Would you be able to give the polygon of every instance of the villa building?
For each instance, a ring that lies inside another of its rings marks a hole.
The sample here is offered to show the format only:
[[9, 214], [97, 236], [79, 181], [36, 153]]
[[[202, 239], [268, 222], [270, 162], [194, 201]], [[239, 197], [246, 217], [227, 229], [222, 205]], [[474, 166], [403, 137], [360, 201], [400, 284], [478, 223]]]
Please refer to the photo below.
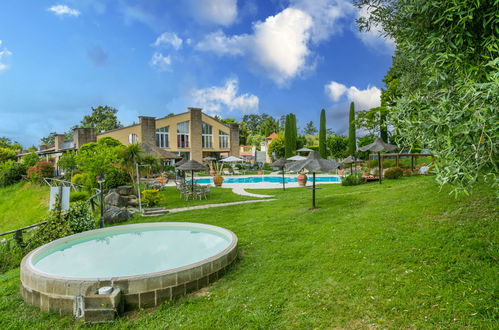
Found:
[[[204, 114], [200, 108], [188, 108], [187, 112], [160, 118], [140, 116], [138, 124], [128, 126], [108, 131], [96, 132], [94, 128], [75, 128], [73, 132], [73, 142], [64, 142], [64, 134], [55, 135], [55, 144], [50, 146], [42, 146], [36, 153], [43, 157], [51, 158], [57, 163], [58, 158], [67, 151], [77, 150], [83, 145], [97, 140], [104, 137], [111, 137], [126, 145], [134, 143], [140, 143], [146, 153], [154, 154], [165, 160], [170, 160], [184, 158], [191, 159], [201, 162], [203, 158], [209, 156], [219, 158], [226, 156], [239, 156], [239, 124], [225, 124], [208, 115]], [[21, 157], [29, 153], [25, 151], [17, 155]]]
[[201, 162], [203, 158], [209, 156], [219, 158], [223, 156], [239, 156], [239, 128], [237, 124], [225, 124], [208, 115], [204, 114], [200, 108], [188, 108], [187, 112], [160, 118], [140, 116], [138, 124], [103, 132], [96, 133], [95, 138], [110, 137], [114, 138], [126, 145], [138, 142], [145, 145], [154, 146], [187, 159], [192, 159]]

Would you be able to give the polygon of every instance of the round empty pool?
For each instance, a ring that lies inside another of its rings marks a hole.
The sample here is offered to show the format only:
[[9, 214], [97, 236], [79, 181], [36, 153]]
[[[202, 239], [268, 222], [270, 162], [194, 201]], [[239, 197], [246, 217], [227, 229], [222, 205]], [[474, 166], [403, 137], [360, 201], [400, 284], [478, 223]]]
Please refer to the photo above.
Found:
[[21, 276], [22, 292], [24, 300], [45, 310], [67, 313], [74, 312], [78, 296], [85, 297], [95, 295], [99, 288], [109, 286], [119, 289], [124, 298], [125, 310], [154, 306], [202, 287], [216, 280], [224, 273], [225, 269], [237, 256], [237, 237], [230, 231], [216, 226], [194, 223], [144, 223], [99, 229], [70, 236], [54, 241], [32, 251], [21, 262]]

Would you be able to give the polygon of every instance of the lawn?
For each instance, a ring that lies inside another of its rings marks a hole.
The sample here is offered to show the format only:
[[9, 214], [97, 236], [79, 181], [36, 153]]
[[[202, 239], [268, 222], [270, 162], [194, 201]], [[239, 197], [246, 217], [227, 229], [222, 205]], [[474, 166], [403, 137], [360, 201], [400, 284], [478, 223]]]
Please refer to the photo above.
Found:
[[6, 187], [0, 188], [0, 232], [4, 232], [26, 226], [41, 221], [48, 214], [49, 196], [49, 190], [48, 186], [40, 186], [26, 182]]
[[[309, 210], [311, 193], [309, 189], [267, 190], [254, 191], [275, 195], [279, 200], [262, 204], [242, 205], [177, 213], [158, 217], [153, 221], [183, 221], [207, 223], [224, 227], [234, 231], [239, 239], [239, 259], [221, 279], [205, 289], [177, 301], [163, 304], [160, 308], [129, 313], [112, 324], [97, 326], [103, 328], [383, 328], [498, 328], [497, 290], [498, 232], [496, 199], [492, 190], [481, 187], [471, 196], [455, 199], [433, 183], [433, 177], [412, 177], [398, 180], [352, 187], [324, 184], [317, 193], [319, 210]], [[0, 276], [0, 328], [58, 328], [81, 327], [69, 319], [41, 312], [24, 304], [19, 295], [19, 270], [15, 269]], [[148, 218], [132, 221], [152, 221]]]
[[211, 187], [210, 192], [209, 198], [200, 200], [191, 200], [185, 201], [175, 187], [165, 187], [161, 192], [162, 200], [158, 206], [164, 207], [168, 209], [175, 208], [208, 204], [230, 202], [240, 201], [256, 199], [252, 197], [238, 195], [233, 193], [231, 189], [223, 188]]

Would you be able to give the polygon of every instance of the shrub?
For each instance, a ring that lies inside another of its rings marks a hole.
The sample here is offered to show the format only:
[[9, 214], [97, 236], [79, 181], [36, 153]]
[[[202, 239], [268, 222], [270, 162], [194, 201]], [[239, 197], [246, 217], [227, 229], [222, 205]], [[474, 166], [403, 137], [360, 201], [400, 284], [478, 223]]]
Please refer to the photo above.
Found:
[[148, 189], [150, 190], [146, 190], [142, 191], [142, 200], [149, 206], [154, 206], [158, 204], [161, 200], [161, 196], [159, 192], [159, 190], [155, 189]]
[[32, 152], [22, 157], [22, 162], [26, 167], [30, 167], [36, 165], [36, 163], [40, 161], [40, 159], [39, 155], [34, 152]]
[[89, 204], [83, 201], [78, 201], [71, 204], [70, 209], [62, 215], [69, 224], [72, 234], [80, 233], [81, 232], [94, 229], [95, 227], [95, 222], [92, 214], [89, 208]]
[[[128, 173], [118, 164], [114, 164], [114, 165], [108, 168], [105, 175], [105, 180], [103, 184], [103, 188], [106, 189], [117, 188], [115, 187], [126, 185], [130, 185], [131, 183], [130, 177]], [[95, 178], [92, 179], [95, 181]]]
[[35, 165], [28, 168], [27, 174], [29, 179], [34, 180], [41, 180], [42, 178], [53, 177], [54, 171], [54, 166], [52, 162], [44, 161], [39, 161]]
[[85, 183], [87, 179], [88, 174], [86, 173], [77, 173], [76, 175], [75, 173], [71, 179], [71, 182], [78, 185], [85, 185]]
[[365, 183], [365, 179], [361, 176], [357, 175], [351, 175], [344, 177], [341, 182], [342, 185], [345, 186], [349, 186], [358, 185], [364, 183]]
[[268, 163], [264, 163], [262, 169], [263, 170], [265, 170], [270, 171], [271, 169], [270, 164]]
[[26, 167], [24, 164], [11, 161], [0, 164], [0, 187], [8, 186], [16, 183], [21, 180], [26, 173]]
[[397, 167], [390, 167], [392, 168], [388, 168], [384, 173], [384, 177], [387, 179], [397, 179], [403, 175], [403, 171], [401, 168]]
[[70, 193], [70, 202], [86, 201], [88, 200], [90, 196], [89, 195], [86, 191], [75, 191]]
[[5, 272], [11, 269], [18, 267], [25, 253], [24, 249], [18, 245], [15, 241], [7, 241], [9, 242], [0, 243], [0, 274]]
[[27, 240], [26, 251], [27, 252], [36, 248], [42, 245], [52, 241], [72, 234], [70, 226], [63, 216], [63, 212], [62, 211], [59, 217], [59, 211], [51, 211], [45, 220], [48, 222], [38, 227], [36, 234], [31, 236], [30, 240]]

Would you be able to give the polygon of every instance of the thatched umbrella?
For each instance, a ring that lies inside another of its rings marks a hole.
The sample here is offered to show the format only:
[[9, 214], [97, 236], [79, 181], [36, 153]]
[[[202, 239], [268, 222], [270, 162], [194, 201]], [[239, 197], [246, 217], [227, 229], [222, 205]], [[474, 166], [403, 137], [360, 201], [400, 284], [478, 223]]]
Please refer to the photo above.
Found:
[[317, 207], [315, 206], [315, 190], [317, 189], [315, 186], [315, 176], [316, 172], [326, 172], [334, 170], [337, 166], [337, 164], [322, 158], [317, 151], [311, 151], [309, 155], [305, 160], [297, 161], [288, 165], [287, 168], [288, 171], [298, 171], [302, 169], [307, 169], [308, 171], [313, 173], [313, 177], [312, 196], [312, 200], [313, 208]]
[[194, 190], [194, 171], [205, 171], [207, 170], [206, 166], [198, 162], [193, 160], [190, 160], [188, 161], [176, 168], [183, 171], [191, 171], [191, 187], [192, 193]]
[[376, 152], [377, 152], [378, 156], [379, 180], [380, 185], [382, 181], [382, 176], [381, 159], [380, 152], [384, 150], [391, 151], [397, 149], [397, 146], [391, 144], [385, 143], [379, 136], [373, 143], [363, 147], [360, 147], [359, 150], [363, 152], [367, 151]]
[[295, 151], [300, 152], [310, 152], [314, 150], [304, 147], [301, 148]]
[[145, 154], [149, 154], [154, 155], [160, 158], [161, 159], [181, 159], [182, 157], [177, 155], [173, 153], [158, 147], [157, 146], [146, 143], [139, 143], [142, 148]]
[[287, 162], [288, 161], [284, 158], [281, 158], [270, 164], [270, 167], [277, 167], [281, 168], [282, 172], [282, 178], [283, 190], [285, 190], [285, 186], [284, 169]]
[[348, 157], [342, 160], [341, 163], [346, 164], [350, 164], [350, 167], [352, 173], [352, 165], [354, 164], [363, 162], [364, 161], [357, 158], [350, 156], [348, 156]]
[[184, 158], [182, 159], [178, 162], [175, 163], [174, 166], [175, 167], [177, 168], [187, 162], [187, 159]]

